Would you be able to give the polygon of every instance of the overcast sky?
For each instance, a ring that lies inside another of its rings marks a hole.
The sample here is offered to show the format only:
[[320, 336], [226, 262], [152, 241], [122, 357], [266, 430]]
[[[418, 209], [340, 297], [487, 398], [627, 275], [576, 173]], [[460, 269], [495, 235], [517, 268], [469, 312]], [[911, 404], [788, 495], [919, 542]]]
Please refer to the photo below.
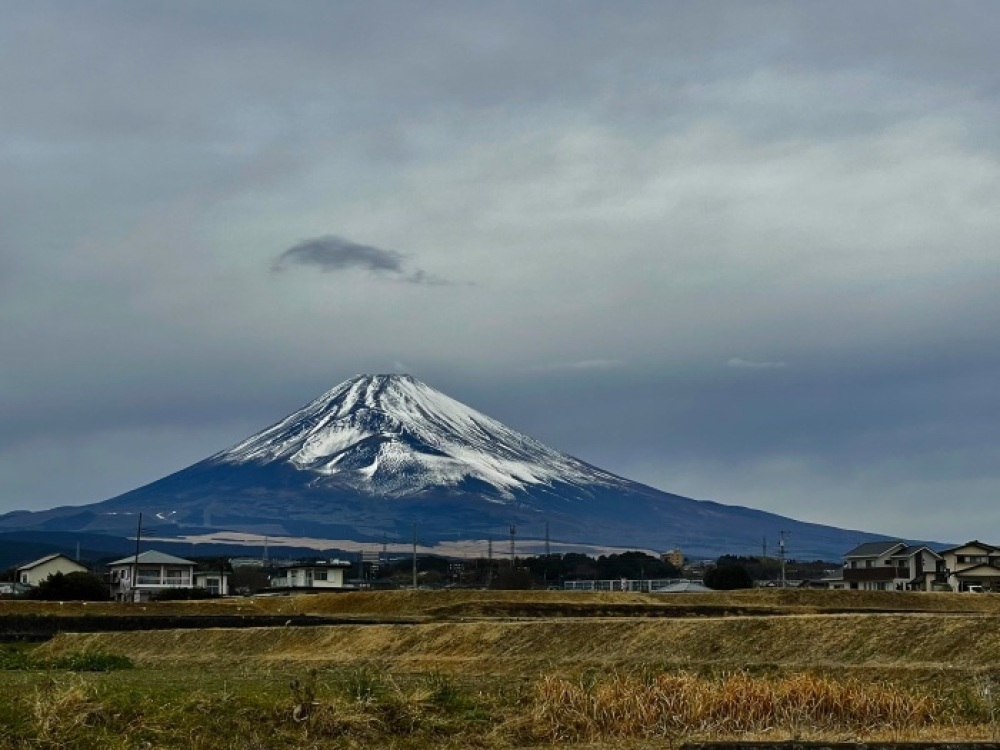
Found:
[[992, 2], [296, 2], [67, 2], [0, 3], [0, 512], [96, 502], [147, 483], [234, 444], [356, 373], [406, 372], [529, 435], [608, 470], [680, 494], [900, 537], [1000, 543], [1000, 45], [1000, 5]]

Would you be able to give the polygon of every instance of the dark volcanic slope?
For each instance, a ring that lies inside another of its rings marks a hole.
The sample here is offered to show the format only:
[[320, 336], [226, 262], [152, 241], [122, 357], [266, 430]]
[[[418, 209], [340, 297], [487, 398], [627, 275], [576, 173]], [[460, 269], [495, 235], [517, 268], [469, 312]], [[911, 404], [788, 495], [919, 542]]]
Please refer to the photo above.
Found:
[[709, 556], [725, 553], [753, 554], [765, 536], [773, 539], [781, 529], [792, 533], [791, 551], [800, 558], [837, 558], [846, 550], [876, 535], [803, 523], [759, 511], [688, 499], [624, 479], [543, 445], [405, 375], [358, 376], [343, 383], [280, 422], [225, 451], [156, 482], [99, 504], [34, 513], [14, 513], [0, 518], [0, 529], [45, 529], [127, 533], [133, 530], [139, 512], [163, 535], [225, 530], [277, 535], [380, 541], [386, 536], [407, 538], [411, 523], [419, 523], [422, 540], [501, 537], [514, 522], [521, 537], [541, 538], [547, 521], [554, 540], [658, 548], [679, 546], [690, 554]]

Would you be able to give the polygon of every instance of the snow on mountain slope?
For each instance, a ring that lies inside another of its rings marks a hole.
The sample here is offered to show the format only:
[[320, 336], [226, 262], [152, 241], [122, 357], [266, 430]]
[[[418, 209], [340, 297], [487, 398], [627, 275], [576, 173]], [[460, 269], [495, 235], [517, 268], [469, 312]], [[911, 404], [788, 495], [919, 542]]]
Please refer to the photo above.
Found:
[[780, 529], [790, 533], [801, 559], [835, 559], [861, 541], [885, 538], [867, 533], [801, 522], [756, 510], [682, 497], [622, 478], [552, 449], [405, 375], [364, 375], [341, 384], [282, 421], [227, 450], [146, 485], [98, 503], [0, 515], [0, 531], [76, 532], [133, 535], [139, 513], [162, 536], [182, 537], [224, 532], [373, 543], [408, 538], [418, 524], [423, 541], [489, 540], [515, 526], [521, 539], [530, 538], [634, 548], [664, 549], [679, 546], [696, 557], [747, 553]]
[[316, 475], [316, 484], [341, 484], [382, 497], [401, 497], [432, 489], [458, 488], [476, 480], [496, 490], [496, 502], [513, 499], [515, 493], [536, 485], [563, 484], [612, 487], [625, 481], [550, 448], [453, 399], [408, 375], [359, 375], [335, 387], [285, 419], [210, 459], [221, 464], [259, 464], [282, 462]]

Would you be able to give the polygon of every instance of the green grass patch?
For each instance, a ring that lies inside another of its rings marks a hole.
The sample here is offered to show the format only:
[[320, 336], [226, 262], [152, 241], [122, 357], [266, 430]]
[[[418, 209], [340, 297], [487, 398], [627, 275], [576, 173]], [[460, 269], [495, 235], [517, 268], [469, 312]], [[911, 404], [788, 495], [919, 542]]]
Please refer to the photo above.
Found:
[[0, 671], [33, 671], [56, 670], [75, 672], [108, 672], [133, 668], [132, 660], [127, 656], [97, 651], [87, 651], [65, 654], [50, 658], [37, 655], [36, 647], [19, 644], [3, 644], [0, 648]]

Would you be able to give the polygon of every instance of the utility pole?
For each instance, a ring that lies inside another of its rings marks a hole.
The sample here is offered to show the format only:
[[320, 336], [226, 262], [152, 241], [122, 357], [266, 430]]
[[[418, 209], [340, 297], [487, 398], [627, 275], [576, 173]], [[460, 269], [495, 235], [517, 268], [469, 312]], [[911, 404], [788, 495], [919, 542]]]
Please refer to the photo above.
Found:
[[488, 537], [488, 544], [487, 581], [487, 588], [490, 588], [492, 583], [493, 569], [493, 542], [492, 537]]
[[549, 558], [551, 554], [550, 536], [549, 523], [547, 520], [545, 523], [545, 552], [546, 558]]
[[779, 560], [780, 564], [781, 588], [786, 588], [786, 583], [785, 551], [785, 539], [787, 532], [783, 530], [779, 532]]
[[510, 541], [510, 557], [511, 567], [513, 570], [515, 563], [515, 547], [516, 525], [511, 523], [509, 527]]
[[412, 587], [416, 591], [418, 578], [417, 571], [417, 536], [416, 525], [414, 522], [412, 525]]
[[131, 600], [134, 604], [138, 595], [137, 584], [137, 569], [142, 527], [142, 513], [140, 512], [138, 516], [138, 520], [136, 536], [135, 556], [133, 561], [132, 570], [132, 583]]
[[765, 535], [762, 539], [762, 558], [765, 559], [767, 558], [767, 540]]

